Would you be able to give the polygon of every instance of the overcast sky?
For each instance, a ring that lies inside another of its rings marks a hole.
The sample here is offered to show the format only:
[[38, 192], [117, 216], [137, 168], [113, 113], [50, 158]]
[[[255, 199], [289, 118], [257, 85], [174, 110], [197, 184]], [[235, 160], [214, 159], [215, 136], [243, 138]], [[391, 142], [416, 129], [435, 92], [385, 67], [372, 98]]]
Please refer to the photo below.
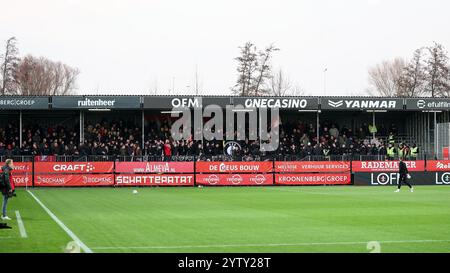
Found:
[[28, 0], [0, 0], [0, 40], [3, 53], [4, 42], [11, 36], [16, 36], [21, 55], [30, 54], [64, 62], [80, 69], [77, 94], [147, 94], [157, 86], [159, 94], [168, 94], [174, 81], [176, 94], [192, 94], [197, 66], [200, 85], [205, 94], [228, 95], [237, 78], [235, 57], [240, 53], [238, 47], [250, 40], [261, 48], [273, 43], [280, 48], [272, 62], [275, 70], [280, 68], [310, 95], [324, 95], [324, 68], [328, 69], [326, 76], [326, 95], [343, 95], [362, 94], [367, 86], [367, 68], [381, 61], [397, 57], [409, 58], [415, 49], [438, 41], [450, 50], [450, 0], [312, 0], [308, 1], [262, 0], [104, 0]]

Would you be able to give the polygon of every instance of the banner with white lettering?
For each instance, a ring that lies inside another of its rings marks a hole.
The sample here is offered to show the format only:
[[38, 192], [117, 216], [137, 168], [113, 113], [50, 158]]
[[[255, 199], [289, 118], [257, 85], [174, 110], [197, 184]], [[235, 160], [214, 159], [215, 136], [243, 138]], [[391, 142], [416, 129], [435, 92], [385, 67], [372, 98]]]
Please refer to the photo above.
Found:
[[450, 173], [450, 160], [428, 160], [427, 163], [426, 170], [429, 171], [449, 171]]
[[[369, 186], [397, 186], [399, 179], [399, 174], [396, 172], [374, 172], [372, 173], [360, 172], [354, 174], [354, 185]], [[407, 180], [413, 185], [450, 185], [450, 172], [410, 172], [411, 178]], [[408, 188], [404, 184], [403, 187]]]
[[19, 110], [32, 110], [45, 109], [49, 109], [49, 97], [34, 97], [20, 96], [22, 97], [14, 96], [0, 96], [0, 109]]
[[115, 184], [118, 186], [194, 186], [194, 174], [115, 174]]
[[32, 186], [32, 162], [14, 162], [13, 173], [12, 177], [14, 183], [16, 187], [19, 187]]
[[32, 178], [31, 171], [28, 175], [28, 173], [17, 173], [19, 174], [14, 173], [12, 176], [12, 177], [15, 187], [21, 187], [32, 186]]
[[318, 104], [319, 106], [318, 98], [313, 98], [291, 97], [233, 97], [233, 105], [241, 105], [247, 108], [278, 108], [283, 109], [314, 110], [318, 110]]
[[263, 185], [273, 185], [273, 174], [196, 174], [196, 185], [221, 186], [237, 186], [242, 185], [249, 186], [254, 185], [252, 186]]
[[113, 173], [114, 169], [114, 162], [103, 162], [35, 162], [35, 173], [51, 173], [55, 174], [74, 173]]
[[345, 98], [337, 97], [335, 98], [321, 98], [321, 109], [332, 110], [403, 110], [403, 99], [385, 98], [387, 99], [365, 98]]
[[450, 98], [422, 98], [418, 99], [410, 98], [411, 99], [406, 99], [406, 109], [417, 110], [450, 110]]
[[210, 105], [215, 105], [225, 109], [227, 105], [231, 105], [231, 99], [228, 97], [221, 97], [207, 96], [203, 97], [187, 96], [172, 97], [166, 96], [145, 96], [143, 105], [144, 109], [166, 109], [181, 108], [185, 107], [190, 108], [203, 108]]
[[[399, 172], [399, 161], [352, 161], [352, 171], [356, 173], [357, 172]], [[404, 161], [407, 167], [410, 172], [421, 172], [425, 171], [425, 160], [418, 160], [416, 161]]]
[[54, 174], [37, 174], [35, 177], [35, 186], [51, 186], [55, 187], [62, 186], [110, 186], [114, 185], [114, 174], [66, 174], [62, 175]]
[[116, 162], [115, 167], [115, 172], [118, 173], [194, 173], [194, 162]]
[[262, 162], [196, 162], [196, 171], [200, 173], [267, 173], [273, 171], [273, 163], [269, 161]]
[[55, 109], [136, 109], [140, 109], [140, 96], [52, 96], [52, 108]]
[[303, 174], [275, 174], [275, 184], [284, 185], [346, 185], [351, 184], [351, 175], [348, 173], [328, 173], [324, 174], [316, 173], [305, 173]]
[[350, 162], [336, 161], [280, 161], [275, 162], [275, 171], [285, 173], [300, 173], [329, 172], [350, 172]]

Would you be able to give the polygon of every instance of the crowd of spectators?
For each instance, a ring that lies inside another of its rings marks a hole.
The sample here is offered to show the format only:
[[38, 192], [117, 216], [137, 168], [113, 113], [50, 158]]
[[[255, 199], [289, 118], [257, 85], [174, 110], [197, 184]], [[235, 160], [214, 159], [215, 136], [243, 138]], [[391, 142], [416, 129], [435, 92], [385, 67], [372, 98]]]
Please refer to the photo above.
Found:
[[379, 129], [371, 124], [363, 123], [354, 133], [352, 129], [345, 126], [340, 127], [335, 123], [326, 121], [320, 124], [318, 135], [314, 124], [300, 121], [285, 124], [281, 132], [280, 148], [277, 152], [279, 157], [294, 156], [297, 158], [314, 157], [321, 157], [327, 159], [333, 156], [351, 156], [355, 157], [364, 156], [387, 156], [389, 148], [395, 148], [396, 154], [399, 149], [403, 149], [410, 146], [403, 143], [396, 145], [395, 137], [398, 135], [398, 130], [395, 124], [392, 124], [387, 128], [382, 124]]
[[113, 122], [102, 121], [102, 122], [86, 125], [84, 133], [84, 141], [80, 143], [79, 132], [72, 127], [63, 125], [51, 126], [27, 126], [22, 129], [22, 146], [18, 145], [20, 140], [18, 126], [12, 123], [0, 129], [0, 156], [30, 155], [37, 156], [50, 156], [48, 155], [63, 156], [110, 155], [142, 155], [142, 151], [138, 139], [140, 139], [140, 129], [133, 126], [125, 126], [123, 121]]
[[[396, 143], [394, 138], [397, 134], [397, 128], [394, 123], [387, 127], [381, 126], [377, 128], [369, 124], [362, 124], [355, 133], [345, 126], [340, 126], [336, 123], [324, 121], [319, 126], [319, 134], [317, 134], [315, 124], [302, 121], [287, 121], [282, 123], [279, 134], [279, 145], [276, 151], [268, 152], [261, 150], [259, 139], [253, 140], [248, 139], [235, 141], [229, 146], [225, 140], [195, 140], [191, 137], [186, 140], [174, 141], [171, 137], [171, 124], [170, 119], [148, 121], [145, 130], [145, 141], [143, 147], [141, 142], [142, 136], [141, 128], [132, 122], [103, 120], [96, 123], [89, 123], [84, 129], [84, 142], [80, 143], [79, 132], [74, 128], [70, 128], [60, 124], [56, 126], [40, 127], [36, 125], [23, 128], [22, 133], [23, 139], [22, 146], [19, 145], [19, 132], [17, 124], [10, 123], [0, 128], [0, 156], [28, 155], [41, 156], [55, 155], [60, 156], [105, 156], [136, 157], [147, 156], [169, 160], [177, 157], [181, 158], [194, 156], [215, 160], [225, 157], [238, 157], [247, 160], [253, 160], [263, 157], [275, 157], [281, 159], [291, 158], [300, 159], [307, 157], [320, 157], [328, 159], [334, 156], [355, 156], [388, 155], [388, 149], [395, 147], [399, 152], [401, 148], [405, 156], [411, 155], [409, 145]], [[372, 137], [375, 132], [376, 138]]]

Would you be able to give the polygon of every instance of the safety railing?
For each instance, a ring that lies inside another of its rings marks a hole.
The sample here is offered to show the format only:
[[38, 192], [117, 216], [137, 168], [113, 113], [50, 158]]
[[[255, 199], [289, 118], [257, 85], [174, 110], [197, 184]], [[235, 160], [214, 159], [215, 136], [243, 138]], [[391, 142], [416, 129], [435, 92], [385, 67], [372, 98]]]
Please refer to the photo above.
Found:
[[2, 155], [0, 158], [1, 162], [5, 162], [7, 159], [11, 159], [15, 162], [31, 162], [35, 159], [34, 158], [33, 156], [23, 155]]
[[[4, 155], [0, 156], [0, 161], [4, 163], [6, 159], [11, 159], [16, 162], [98, 162], [104, 161], [143, 162], [158, 162], [165, 161], [182, 162], [205, 161], [222, 161], [226, 162], [233, 161], [241, 161], [245, 162], [252, 161], [374, 161], [399, 160], [398, 155], [392, 158], [385, 155], [370, 155], [349, 154], [345, 155], [310, 155], [306, 156], [298, 155], [238, 155], [234, 156], [226, 155], [194, 155], [172, 156], [157, 156], [153, 155], [133, 156], [107, 155], [57, 155], [41, 156], [19, 155]], [[429, 153], [421, 153], [415, 157], [409, 156], [404, 159], [409, 160], [449, 160], [449, 158], [441, 154], [437, 155]]]
[[[0, 161], [3, 162], [7, 159], [12, 159], [18, 162], [44, 161], [55, 162], [88, 161], [147, 161], [151, 162], [156, 161], [265, 161], [269, 160], [290, 161], [351, 161], [376, 160], [381, 161], [389, 159], [387, 155], [371, 155], [349, 154], [340, 155], [332, 154], [327, 156], [323, 155], [314, 155], [286, 154], [279, 154], [269, 153], [266, 155], [261, 154], [251, 155], [227, 155], [223, 154], [211, 155], [199, 154], [201, 155], [178, 155], [174, 156], [154, 155], [127, 156], [119, 155], [82, 155], [78, 154], [74, 155], [40, 155], [36, 156], [30, 155], [8, 155], [6, 154], [0, 155]], [[431, 153], [420, 153], [414, 158], [410, 156], [406, 159], [415, 159], [420, 160], [431, 159], [450, 159], [441, 153], [437, 154]], [[398, 155], [393, 158], [398, 160]]]

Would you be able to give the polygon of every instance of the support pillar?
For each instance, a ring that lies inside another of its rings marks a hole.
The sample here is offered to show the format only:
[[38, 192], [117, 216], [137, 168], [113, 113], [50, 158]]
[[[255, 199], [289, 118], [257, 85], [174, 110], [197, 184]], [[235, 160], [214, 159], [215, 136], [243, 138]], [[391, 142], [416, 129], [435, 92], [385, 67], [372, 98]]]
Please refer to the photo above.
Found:
[[19, 140], [20, 144], [19, 142], [19, 147], [22, 148], [22, 144], [23, 140], [22, 141], [23, 136], [22, 129], [23, 131], [23, 127], [22, 120], [23, 122], [22, 114], [22, 110], [20, 110], [19, 113]]
[[80, 115], [79, 120], [80, 127], [79, 130], [80, 144], [83, 143], [84, 143], [84, 113], [81, 109], [80, 111]]
[[145, 131], [145, 119], [144, 110], [142, 110], [142, 114], [141, 119], [142, 117], [141, 132], [141, 139], [142, 145], [141, 143], [142, 151], [143, 153], [144, 151], [144, 147], [145, 147], [144, 143], [145, 135], [144, 129]]

